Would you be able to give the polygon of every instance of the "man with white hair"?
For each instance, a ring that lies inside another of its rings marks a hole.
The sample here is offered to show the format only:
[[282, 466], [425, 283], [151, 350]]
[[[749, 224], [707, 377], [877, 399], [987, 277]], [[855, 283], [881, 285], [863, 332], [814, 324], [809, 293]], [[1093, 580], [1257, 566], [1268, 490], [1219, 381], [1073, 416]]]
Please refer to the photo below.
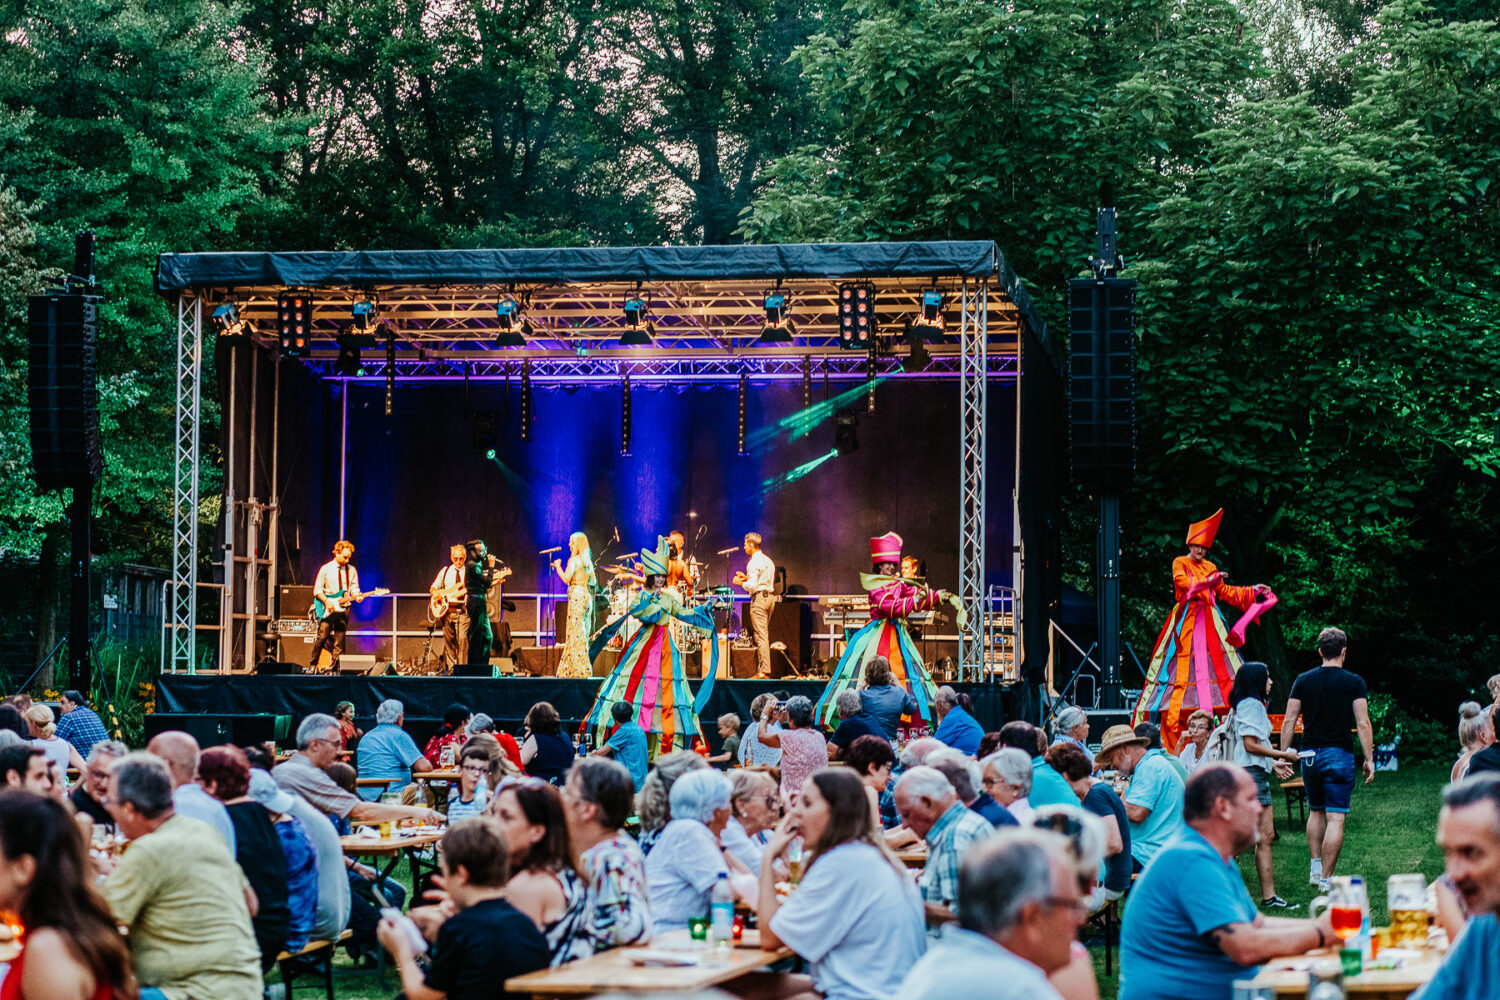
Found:
[[[428, 808], [364, 801], [337, 785], [325, 770], [338, 759], [341, 743], [338, 721], [328, 714], [315, 713], [305, 718], [297, 730], [298, 753], [272, 770], [272, 776], [280, 787], [303, 798], [322, 813], [336, 815], [347, 820], [379, 823], [389, 820], [413, 819], [423, 823], [436, 824], [446, 822], [444, 815]], [[360, 753], [362, 758], [364, 751], [362, 742]]]
[[416, 774], [432, 770], [434, 765], [424, 755], [404, 728], [404, 704], [397, 699], [387, 699], [378, 706], [375, 714], [377, 725], [362, 737], [358, 749], [359, 777], [367, 779], [385, 779], [392, 783], [385, 786], [358, 787], [358, 796], [367, 801], [377, 801], [386, 790], [403, 790]]
[[982, 791], [982, 769], [980, 763], [948, 747], [929, 755], [927, 765], [939, 770], [952, 784], [959, 799], [965, 806], [997, 827], [1018, 825], [1018, 821], [1008, 810], [987, 793]]
[[1061, 1000], [1047, 976], [1069, 964], [1070, 946], [1086, 914], [1087, 901], [1079, 895], [1078, 882], [1066, 854], [1066, 842], [1056, 834], [1032, 830], [1007, 831], [975, 847], [964, 860], [959, 875], [958, 925], [944, 927], [939, 941], [911, 969], [896, 995], [908, 1000], [947, 1000], [952, 997], [985, 997], [991, 1000]]
[[988, 756], [981, 762], [982, 772], [982, 788], [1000, 804], [1006, 808], [1020, 825], [1030, 825], [1033, 810], [1028, 798], [1032, 785], [1033, 771], [1030, 759], [1024, 751], [1010, 747], [1005, 747]]
[[939, 722], [934, 736], [937, 740], [966, 754], [972, 756], [977, 753], [980, 741], [984, 738], [984, 728], [960, 705], [960, 698], [952, 687], [944, 685], [937, 690], [933, 708]]
[[669, 795], [671, 819], [662, 830], [646, 858], [647, 887], [652, 917], [658, 932], [685, 928], [692, 917], [707, 915], [712, 889], [719, 876], [730, 870], [717, 841], [730, 817], [732, 784], [727, 775], [712, 769], [690, 771], [673, 782]]
[[885, 732], [880, 723], [864, 709], [859, 691], [848, 687], [837, 695], [835, 704], [841, 723], [827, 743], [828, 760], [840, 760], [854, 740], [863, 735], [872, 735], [885, 739]]
[[879, 803], [881, 823], [886, 832], [887, 845], [895, 849], [915, 842], [919, 839], [902, 825], [900, 816], [895, 804], [894, 794], [895, 784], [906, 770], [924, 763], [928, 754], [944, 748], [944, 744], [931, 737], [922, 737], [910, 742], [901, 750], [886, 787], [879, 796]]
[[927, 843], [928, 859], [918, 882], [923, 895], [925, 915], [930, 925], [939, 925], [954, 919], [954, 910], [958, 897], [959, 866], [971, 846], [994, 835], [995, 827], [960, 802], [953, 786], [941, 772], [929, 766], [917, 766], [907, 771], [896, 785], [896, 802], [905, 825]]
[[1079, 746], [1092, 764], [1095, 757], [1086, 742], [1089, 731], [1089, 719], [1086, 711], [1076, 706], [1068, 706], [1060, 711], [1056, 717], [1054, 745], [1064, 742]]
[[115, 761], [127, 755], [129, 751], [123, 742], [106, 739], [96, 743], [88, 755], [85, 769], [69, 798], [76, 811], [90, 816], [94, 822], [112, 828], [114, 823], [104, 804], [107, 799], [109, 770]]

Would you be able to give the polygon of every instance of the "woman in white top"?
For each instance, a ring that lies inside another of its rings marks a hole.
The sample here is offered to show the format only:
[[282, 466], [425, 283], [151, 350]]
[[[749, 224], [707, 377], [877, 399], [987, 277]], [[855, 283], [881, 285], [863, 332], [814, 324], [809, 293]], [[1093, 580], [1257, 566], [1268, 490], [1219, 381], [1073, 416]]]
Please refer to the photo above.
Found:
[[1269, 779], [1271, 770], [1284, 779], [1290, 776], [1298, 760], [1298, 753], [1292, 750], [1278, 751], [1271, 746], [1271, 726], [1266, 706], [1271, 687], [1271, 679], [1265, 663], [1251, 661], [1243, 664], [1238, 671], [1228, 701], [1234, 711], [1233, 751], [1231, 762], [1245, 768], [1256, 782], [1259, 801], [1264, 808], [1259, 821], [1260, 837], [1254, 851], [1261, 889], [1261, 906], [1285, 910], [1290, 904], [1275, 893], [1271, 846], [1274, 836], [1274, 814], [1272, 809]]
[[758, 878], [765, 846], [767, 834], [781, 818], [779, 791], [777, 784], [765, 770], [736, 769], [732, 778], [733, 788], [730, 801], [731, 815], [721, 836], [723, 848], [735, 871]]
[[646, 858], [648, 896], [657, 932], [685, 928], [691, 918], [707, 915], [713, 886], [721, 873], [727, 877], [729, 868], [718, 840], [730, 817], [731, 782], [725, 774], [707, 768], [686, 773], [674, 781], [669, 794], [671, 817]]
[[[774, 948], [783, 943], [808, 961], [811, 977], [789, 976], [776, 986], [779, 996], [815, 990], [829, 1000], [880, 1000], [895, 996], [907, 971], [922, 954], [926, 943], [922, 903], [911, 874], [884, 844], [872, 819], [862, 781], [849, 768], [830, 768], [812, 773], [805, 781], [793, 810], [777, 828], [765, 851], [758, 896], [758, 919], [763, 947]], [[777, 890], [776, 863], [799, 835], [806, 846], [801, 884], [784, 902]]]
[[81, 774], [86, 766], [84, 760], [72, 744], [56, 735], [56, 725], [52, 710], [44, 704], [35, 703], [24, 713], [33, 737], [31, 743], [42, 750], [51, 764], [55, 765], [59, 774], [64, 776], [69, 768], [73, 768]]
[[1177, 756], [1190, 774], [1201, 760], [1215, 725], [1213, 714], [1205, 710], [1199, 708], [1190, 715], [1185, 733]]
[[[751, 704], [752, 720], [744, 731], [739, 751], [739, 763], [746, 767], [758, 765], [779, 767], [782, 753], [779, 746], [772, 747], [760, 742], [758, 738], [759, 725], [758, 721], [764, 713], [766, 705], [777, 700], [775, 693], [767, 692], [756, 697]], [[771, 732], [779, 733], [781, 728], [778, 724], [773, 723], [770, 727]]]

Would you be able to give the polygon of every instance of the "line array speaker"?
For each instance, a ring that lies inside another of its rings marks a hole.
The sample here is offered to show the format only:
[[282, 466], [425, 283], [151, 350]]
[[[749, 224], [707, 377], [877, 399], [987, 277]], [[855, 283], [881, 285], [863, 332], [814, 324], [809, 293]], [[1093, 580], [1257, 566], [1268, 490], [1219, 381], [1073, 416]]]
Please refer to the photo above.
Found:
[[31, 439], [37, 486], [43, 490], [62, 489], [97, 480], [102, 470], [96, 387], [97, 327], [100, 297], [60, 292], [30, 297], [28, 315], [29, 347], [28, 390]]
[[1089, 485], [1123, 488], [1131, 484], [1135, 463], [1135, 280], [1118, 278], [1081, 278], [1068, 281], [1070, 340], [1069, 397], [1072, 471], [1075, 481]]

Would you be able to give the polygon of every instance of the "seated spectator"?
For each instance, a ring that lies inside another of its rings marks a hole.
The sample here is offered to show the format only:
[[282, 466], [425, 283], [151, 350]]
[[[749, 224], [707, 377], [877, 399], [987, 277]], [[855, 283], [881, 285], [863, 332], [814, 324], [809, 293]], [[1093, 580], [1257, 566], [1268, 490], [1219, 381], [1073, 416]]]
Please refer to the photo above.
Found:
[[25, 714], [32, 733], [31, 744], [42, 750], [61, 775], [65, 776], [70, 767], [82, 772], [85, 766], [83, 758], [72, 744], [58, 734], [52, 710], [44, 704], [34, 704]]
[[912, 967], [895, 995], [905, 1000], [947, 1000], [954, 997], [983, 997], [998, 1000], [1060, 1000], [1060, 995], [1046, 977], [1068, 967], [1071, 957], [1070, 946], [1085, 915], [1085, 905], [1066, 857], [1063, 841], [1055, 835], [1030, 829], [1007, 831], [975, 847], [964, 859], [959, 875], [958, 924], [944, 927], [939, 941]]
[[633, 781], [622, 763], [586, 758], [576, 763], [560, 791], [570, 836], [588, 886], [589, 902], [586, 935], [590, 953], [650, 940], [653, 931], [644, 855], [623, 828], [633, 805]]
[[772, 727], [776, 707], [768, 703], [762, 715], [756, 737], [763, 745], [781, 749], [781, 791], [784, 802], [790, 807], [808, 775], [827, 764], [827, 740], [814, 724], [814, 706], [810, 699], [800, 695], [788, 699], [781, 714], [783, 727], [778, 731]]
[[828, 740], [826, 751], [829, 760], [839, 760], [843, 758], [850, 744], [859, 737], [869, 735], [885, 739], [883, 725], [863, 709], [860, 692], [853, 689], [845, 689], [838, 694], [835, 700], [836, 710], [841, 721], [835, 732]]
[[1079, 748], [1092, 764], [1093, 756], [1086, 743], [1089, 731], [1089, 719], [1086, 711], [1076, 706], [1069, 706], [1059, 712], [1056, 718], [1053, 746], [1063, 743], [1069, 743]]
[[519, 765], [513, 762], [502, 744], [491, 733], [481, 733], [471, 737], [465, 749], [471, 746], [481, 748], [485, 751], [489, 768], [484, 784], [491, 797], [494, 791], [509, 781], [521, 778], [523, 774]]
[[89, 816], [95, 824], [101, 824], [113, 830], [113, 820], [103, 803], [107, 795], [109, 769], [115, 761], [125, 756], [129, 751], [123, 743], [111, 740], [103, 740], [95, 743], [87, 758], [85, 768], [69, 798], [77, 813]]
[[654, 763], [639, 791], [637, 802], [637, 814], [641, 830], [639, 846], [648, 857], [659, 836], [671, 819], [670, 790], [679, 778], [690, 771], [709, 768], [707, 762], [699, 755], [691, 751], [683, 750], [660, 756]]
[[248, 796], [267, 811], [282, 847], [287, 866], [288, 904], [291, 916], [286, 947], [289, 951], [300, 950], [309, 940], [336, 940], [350, 922], [352, 904], [350, 884], [345, 872], [345, 865], [354, 861], [343, 856], [339, 839], [332, 827], [303, 800], [279, 788], [266, 770], [253, 761], [248, 786]]
[[1189, 717], [1186, 730], [1178, 748], [1177, 757], [1189, 774], [1194, 770], [1200, 761], [1215, 727], [1215, 719], [1211, 713], [1203, 709], [1197, 709]]
[[1493, 996], [1500, 948], [1500, 775], [1477, 775], [1445, 788], [1438, 820], [1437, 841], [1446, 857], [1446, 876], [1460, 896], [1471, 919], [1449, 949], [1441, 967], [1429, 981], [1412, 995], [1411, 1000], [1479, 1000]]
[[11, 962], [0, 993], [16, 1000], [113, 1000], [135, 996], [136, 988], [130, 953], [107, 906], [93, 888], [96, 877], [84, 843], [65, 808], [49, 799], [22, 790], [0, 789], [0, 854], [7, 874], [0, 881], [0, 908], [25, 928], [24, 950]]
[[[850, 744], [845, 757], [846, 763], [864, 786], [872, 807], [872, 816], [877, 826], [883, 828], [885, 824], [881, 809], [881, 797], [892, 780], [892, 773], [895, 763], [895, 753], [890, 744], [883, 736], [861, 736]], [[899, 825], [899, 816], [892, 818], [891, 827]]]
[[[341, 760], [336, 760], [326, 768], [326, 772], [336, 785], [345, 791], [355, 795], [359, 795], [358, 776], [356, 769], [351, 765]], [[354, 832], [352, 825], [346, 818], [330, 813], [329, 818], [341, 837], [350, 835]]]
[[391, 954], [399, 972], [404, 995], [410, 1000], [484, 1000], [499, 995], [501, 985], [509, 978], [548, 967], [548, 944], [532, 922], [506, 899], [509, 876], [509, 848], [495, 820], [471, 817], [450, 828], [439, 843], [444, 887], [451, 909], [425, 908], [433, 918], [426, 929], [432, 945], [430, 964], [424, 974], [406, 937], [391, 918], [383, 919], [378, 929], [379, 940]]
[[61, 716], [57, 723], [57, 736], [71, 744], [83, 760], [88, 758], [95, 744], [108, 739], [108, 734], [98, 715], [87, 705], [83, 693], [70, 688], [62, 693], [59, 704]]
[[[1076, 889], [1088, 913], [1103, 907], [1105, 900], [1097, 884], [1104, 854], [1104, 832], [1100, 821], [1076, 805], [1041, 807], [1035, 811], [1032, 822], [1035, 828], [1056, 833], [1064, 838], [1070, 870], [1074, 876]], [[1091, 956], [1086, 946], [1076, 940], [1070, 941], [1070, 959], [1067, 965], [1049, 973], [1049, 982], [1067, 1000], [1097, 1000], [1099, 993]], [[1068, 744], [1070, 750], [1078, 749]]]
[[365, 732], [355, 725], [355, 707], [351, 701], [340, 701], [335, 708], [334, 716], [340, 724], [341, 738], [341, 749], [347, 751], [355, 749]]
[[462, 749], [458, 766], [459, 778], [457, 789], [449, 793], [447, 808], [447, 818], [450, 823], [482, 814], [487, 806], [489, 795], [487, 783], [491, 768], [492, 758], [489, 746], [475, 745], [472, 741]]
[[54, 789], [47, 758], [41, 749], [29, 744], [18, 744], [0, 748], [0, 778], [7, 787], [24, 789], [50, 798]]
[[118, 830], [131, 842], [122, 856], [95, 862], [107, 875], [101, 888], [116, 921], [125, 927], [143, 997], [203, 997], [218, 1000], [260, 1000], [262, 993], [260, 958], [251, 921], [255, 902], [248, 883], [224, 840], [206, 823], [174, 813], [173, 778], [166, 763], [150, 753], [134, 753], [117, 761], [110, 771], [108, 805]]
[[0, 748], [28, 743], [30, 739], [30, 729], [20, 712], [14, 705], [7, 703], [0, 703]]
[[[1235, 980], [1254, 977], [1260, 964], [1274, 957], [1300, 954], [1337, 943], [1326, 912], [1315, 921], [1260, 915], [1233, 859], [1253, 845], [1258, 834], [1261, 807], [1254, 782], [1240, 767], [1224, 764], [1200, 764], [1187, 783], [1182, 813], [1185, 823], [1154, 856], [1132, 891], [1122, 928], [1120, 1000], [1229, 1000]], [[1176, 778], [1163, 762], [1162, 772]]]
[[766, 771], [758, 769], [738, 769], [733, 773], [730, 803], [731, 814], [720, 837], [724, 853], [730, 860], [739, 862], [736, 871], [758, 877], [767, 835], [781, 819], [779, 787]]
[[859, 692], [862, 710], [876, 721], [880, 728], [880, 734], [888, 741], [896, 741], [900, 735], [900, 726], [903, 716], [914, 719], [920, 711], [915, 700], [905, 688], [894, 683], [888, 657], [876, 656], [865, 664], [862, 687]]
[[739, 730], [741, 723], [740, 717], [734, 713], [727, 713], [720, 716], [717, 721], [717, 729], [722, 742], [720, 753], [707, 758], [709, 763], [723, 771], [737, 766], [740, 741]]
[[1162, 750], [1164, 758], [1169, 765], [1176, 771], [1184, 783], [1187, 779], [1188, 773], [1186, 766], [1177, 756], [1165, 752], [1163, 747], [1160, 727], [1150, 722], [1142, 722], [1134, 727], [1134, 734], [1147, 740], [1146, 746], [1147, 750]]
[[448, 768], [453, 766], [457, 759], [458, 752], [469, 737], [467, 727], [473, 715], [467, 707], [459, 703], [453, 703], [445, 710], [443, 722], [430, 738], [423, 750], [423, 755], [434, 768]]
[[1477, 702], [1467, 701], [1460, 706], [1458, 732], [1462, 752], [1450, 773], [1450, 782], [1460, 781], [1467, 775], [1472, 755], [1484, 749], [1495, 742], [1493, 723], [1494, 704], [1482, 707]]
[[197, 782], [199, 747], [195, 738], [185, 732], [168, 731], [157, 734], [148, 744], [147, 749], [167, 764], [174, 783], [173, 808], [178, 815], [202, 821], [218, 831], [224, 838], [231, 854], [237, 854], [235, 827], [224, 804], [206, 792]]
[[[272, 773], [278, 785], [305, 800], [321, 813], [335, 815], [352, 822], [383, 822], [387, 820], [411, 819], [428, 824], [444, 822], [442, 815], [429, 808], [364, 801], [337, 785], [325, 770], [338, 759], [340, 742], [337, 721], [327, 714], [314, 713], [303, 720], [297, 731], [298, 751], [285, 762], [275, 767]], [[374, 735], [373, 731], [365, 737], [366, 745]]]
[[1028, 797], [1031, 808], [1039, 808], [1046, 805], [1076, 805], [1076, 795], [1061, 775], [1048, 765], [1044, 756], [1046, 745], [1045, 733], [1037, 727], [1023, 721], [1014, 721], [1004, 725], [1000, 731], [1000, 742], [1003, 746], [1016, 748], [1027, 754], [1034, 773]]
[[1003, 747], [981, 760], [982, 776], [981, 785], [985, 792], [1007, 809], [1020, 825], [1029, 825], [1033, 809], [1029, 799], [1034, 773], [1031, 762], [1025, 751], [1012, 747]]
[[1050, 765], [1063, 775], [1080, 799], [1083, 809], [1100, 820], [1104, 836], [1103, 901], [1121, 898], [1130, 885], [1133, 869], [1128, 818], [1123, 803], [1110, 784], [1092, 776], [1092, 764], [1070, 744], [1058, 743], [1048, 750], [1047, 759]]
[[[768, 706], [774, 707], [786, 700], [787, 695], [775, 692], [764, 692], [751, 701], [751, 721], [744, 731], [738, 753], [738, 760], [742, 766], [764, 766], [779, 767], [781, 758], [780, 745], [774, 747], [761, 743], [758, 738], [760, 722]], [[769, 731], [779, 733], [781, 729], [778, 711]]]
[[[879, 830], [871, 822], [867, 798], [859, 779], [845, 768], [818, 770], [806, 780], [793, 811], [782, 821], [768, 843], [759, 879], [757, 913], [762, 947], [788, 946], [809, 963], [810, 977], [784, 976], [779, 995], [804, 994], [813, 989], [830, 1000], [898, 996], [900, 980], [924, 950], [922, 904], [903, 865], [882, 842]], [[800, 835], [804, 845], [803, 875], [796, 891], [783, 900], [776, 890], [780, 864], [787, 856], [792, 841]]]
[[587, 956], [592, 951], [588, 931], [588, 887], [574, 867], [573, 855], [566, 818], [558, 788], [536, 779], [508, 784], [493, 797], [487, 815], [497, 821], [510, 852], [510, 879], [506, 886], [506, 898], [535, 924], [545, 938], [552, 965]]
[[1126, 725], [1117, 725], [1106, 731], [1100, 752], [1095, 759], [1106, 767], [1132, 779], [1123, 799], [1129, 823], [1130, 844], [1135, 870], [1140, 871], [1183, 825], [1183, 782], [1161, 748], [1147, 749], [1148, 737], [1138, 736]]
[[952, 748], [938, 751], [928, 756], [927, 765], [940, 771], [952, 784], [960, 802], [996, 827], [1019, 825], [1014, 816], [987, 793], [982, 793], [982, 771], [980, 763]]
[[999, 750], [1004, 746], [1001, 740], [1001, 735], [999, 731], [985, 732], [981, 739], [978, 751], [976, 753], [976, 759], [983, 760]]
[[575, 760], [575, 749], [572, 743], [561, 734], [561, 720], [555, 708], [549, 702], [539, 702], [530, 709], [524, 721], [528, 734], [521, 748], [521, 760], [527, 774], [554, 784], [560, 784], [562, 778]]
[[[357, 788], [358, 796], [366, 801], [378, 801], [386, 791], [405, 792], [416, 774], [433, 770], [435, 765], [418, 748], [414, 740], [404, 729], [404, 704], [397, 699], [387, 699], [377, 707], [375, 716], [377, 725], [360, 739], [358, 755], [358, 776], [368, 779], [387, 779], [390, 783], [384, 786], [368, 786]], [[414, 788], [411, 801], [417, 801]]]
[[250, 766], [243, 752], [233, 746], [211, 747], [199, 756], [198, 769], [203, 790], [224, 804], [235, 829], [236, 859], [255, 896], [257, 907], [252, 916], [252, 925], [260, 952], [262, 972], [268, 971], [287, 942], [291, 921], [286, 859], [279, 836], [265, 808], [248, 797]]
[[507, 732], [498, 729], [493, 719], [485, 713], [475, 713], [467, 727], [471, 739], [483, 735], [488, 735], [497, 741], [505, 756], [515, 768], [516, 773], [520, 773], [522, 769], [519, 745], [513, 736]]
[[952, 920], [958, 896], [958, 869], [963, 857], [973, 845], [995, 834], [995, 828], [986, 820], [963, 805], [946, 777], [932, 767], [918, 766], [907, 771], [897, 782], [896, 799], [904, 824], [927, 843], [927, 862], [918, 881], [924, 902], [924, 913], [929, 924], [937, 925]]
[[617, 726], [606, 743], [592, 752], [592, 756], [613, 758], [623, 765], [631, 775], [636, 791], [643, 787], [648, 771], [648, 741], [646, 733], [634, 719], [635, 709], [632, 704], [621, 701], [611, 706], [611, 715]]
[[939, 721], [934, 737], [940, 742], [971, 756], [977, 753], [984, 730], [960, 702], [967, 701], [967, 696], [960, 696], [950, 687], [946, 685], [938, 688], [934, 702], [935, 713]]
[[907, 743], [901, 750], [885, 789], [880, 796], [880, 822], [884, 828], [887, 846], [897, 848], [916, 843], [920, 839], [902, 825], [894, 799], [895, 784], [906, 770], [924, 763], [929, 754], [943, 749], [945, 745], [931, 737], [922, 737]]
[[719, 844], [719, 837], [730, 817], [731, 782], [724, 774], [711, 770], [694, 770], [677, 778], [670, 791], [671, 820], [666, 825], [645, 862], [653, 917], [658, 932], [685, 928], [691, 918], [707, 914], [713, 886], [721, 873], [727, 875], [729, 869]]

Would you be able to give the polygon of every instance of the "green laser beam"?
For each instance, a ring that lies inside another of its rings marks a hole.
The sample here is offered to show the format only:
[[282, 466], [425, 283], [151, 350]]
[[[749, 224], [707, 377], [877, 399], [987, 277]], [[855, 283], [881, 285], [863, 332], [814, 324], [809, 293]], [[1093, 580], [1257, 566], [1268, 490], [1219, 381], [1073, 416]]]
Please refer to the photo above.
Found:
[[802, 464], [789, 471], [764, 481], [763, 489], [768, 492], [773, 492], [808, 475], [824, 463], [837, 456], [837, 449], [833, 448], [823, 455]]

